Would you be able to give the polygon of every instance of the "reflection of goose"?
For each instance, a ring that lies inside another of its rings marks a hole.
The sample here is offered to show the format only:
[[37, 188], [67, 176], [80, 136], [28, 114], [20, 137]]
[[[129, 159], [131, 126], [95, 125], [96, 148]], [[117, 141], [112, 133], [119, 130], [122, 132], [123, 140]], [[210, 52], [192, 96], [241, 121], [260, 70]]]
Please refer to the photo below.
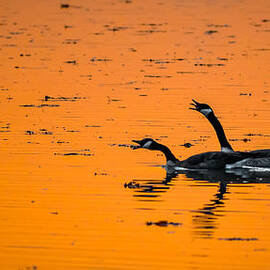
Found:
[[[198, 102], [193, 99], [191, 105], [195, 107], [189, 108], [199, 112], [205, 116], [211, 124], [213, 127], [216, 133], [221, 147], [221, 151], [224, 152], [232, 152], [234, 151], [227, 139], [223, 128], [221, 124], [215, 115], [213, 109], [207, 104], [203, 104]], [[258, 150], [250, 151], [251, 157], [248, 158], [240, 161], [234, 164], [231, 164], [227, 166], [228, 168], [247, 167], [270, 167], [270, 149], [260, 149], [262, 150]]]
[[177, 179], [178, 175], [178, 171], [174, 170], [169, 173], [170, 172], [166, 171], [166, 177], [163, 179], [136, 179], [131, 182], [123, 184], [125, 188], [128, 188], [133, 190], [135, 194], [133, 196], [137, 198], [139, 200], [143, 200], [144, 202], [148, 201], [150, 202], [157, 201], [155, 202], [162, 200], [161, 198], [162, 194], [168, 191], [173, 185], [174, 187], [174, 181]]
[[157, 142], [150, 138], [146, 138], [142, 140], [132, 140], [140, 146], [134, 147], [134, 149], [141, 148], [145, 148], [145, 149], [161, 151], [165, 155], [167, 163], [166, 162], [167, 167], [180, 167], [190, 169], [221, 169], [225, 168], [225, 165], [237, 162], [242, 160], [250, 156], [248, 153], [240, 152], [232, 152], [230, 153], [217, 151], [215, 152], [207, 152], [191, 156], [185, 160], [181, 161], [176, 158], [168, 147]]
[[227, 199], [223, 197], [226, 192], [227, 194], [227, 182], [222, 182], [222, 180], [219, 184], [219, 189], [217, 193], [215, 194], [213, 199], [208, 203], [207, 203], [201, 208], [193, 212], [197, 212], [194, 214], [192, 219], [194, 224], [194, 233], [197, 237], [204, 238], [212, 238], [214, 233], [218, 226], [218, 218], [225, 215], [221, 212], [225, 212], [224, 211], [220, 211], [224, 206], [224, 201]]

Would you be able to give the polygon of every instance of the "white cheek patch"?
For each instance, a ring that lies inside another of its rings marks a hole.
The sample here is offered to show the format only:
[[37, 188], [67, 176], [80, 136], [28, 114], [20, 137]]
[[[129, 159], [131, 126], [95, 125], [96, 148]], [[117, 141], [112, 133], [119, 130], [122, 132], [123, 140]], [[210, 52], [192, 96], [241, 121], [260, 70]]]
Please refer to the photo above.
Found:
[[147, 142], [141, 147], [145, 148], [149, 148], [152, 143], [152, 141], [149, 141]]
[[208, 114], [212, 112], [212, 110], [210, 109], [204, 109], [200, 110], [201, 113], [207, 116]]
[[234, 152], [234, 151], [226, 147], [222, 147], [221, 150], [223, 152], [230, 153]]

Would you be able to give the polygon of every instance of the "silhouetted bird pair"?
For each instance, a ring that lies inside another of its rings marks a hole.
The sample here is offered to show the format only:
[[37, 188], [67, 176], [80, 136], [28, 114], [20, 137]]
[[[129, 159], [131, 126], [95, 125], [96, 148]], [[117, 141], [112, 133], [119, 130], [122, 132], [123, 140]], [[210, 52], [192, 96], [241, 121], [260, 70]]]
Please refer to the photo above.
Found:
[[198, 154], [181, 161], [175, 157], [168, 147], [157, 142], [151, 138], [145, 138], [141, 140], [132, 140], [139, 145], [133, 147], [133, 149], [143, 148], [153, 150], [161, 151], [166, 156], [166, 165], [169, 167], [178, 167], [190, 169], [216, 169], [248, 167], [257, 167], [270, 168], [270, 149], [254, 150], [255, 151], [246, 152], [234, 151], [227, 139], [223, 127], [215, 115], [211, 107], [207, 104], [203, 104], [198, 102], [193, 99], [192, 108], [189, 109], [195, 110], [201, 113], [206, 117], [213, 127], [217, 135], [221, 147], [221, 151], [207, 152]]

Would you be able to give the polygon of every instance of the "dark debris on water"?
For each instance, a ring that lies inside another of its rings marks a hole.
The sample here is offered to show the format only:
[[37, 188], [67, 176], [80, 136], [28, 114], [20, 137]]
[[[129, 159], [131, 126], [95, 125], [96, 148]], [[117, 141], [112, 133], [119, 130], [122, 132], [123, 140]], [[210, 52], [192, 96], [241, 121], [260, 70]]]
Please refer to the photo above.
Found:
[[226, 24], [208, 24], [207, 27], [223, 28], [232, 27], [230, 25]]
[[184, 146], [186, 148], [190, 148], [191, 146], [195, 146], [193, 144], [189, 143], [185, 143], [179, 146]]
[[169, 75], [144, 75], [144, 77], [149, 78], [170, 78], [173, 76]]
[[9, 89], [8, 88], [0, 87], [0, 91], [9, 91]]
[[203, 63], [197, 63], [193, 65], [196, 66], [201, 66], [212, 67], [221, 66], [225, 66], [225, 64], [217, 63], [217, 64]]
[[69, 8], [71, 6], [68, 4], [61, 4], [60, 7], [64, 9], [65, 8]]
[[65, 39], [63, 42], [63, 44], [77, 44], [78, 43], [80, 39]]
[[235, 237], [231, 237], [229, 238], [218, 238], [218, 240], [231, 241], [257, 241], [260, 239], [256, 238], [247, 238]]
[[61, 9], [76, 8], [78, 9], [82, 7], [80, 6], [71, 5], [67, 3], [62, 3], [60, 6]]
[[149, 226], [155, 225], [161, 227], [166, 227], [170, 225], [175, 226], [181, 226], [182, 224], [183, 223], [173, 222], [169, 222], [165, 220], [160, 220], [162, 221], [154, 222], [146, 222], [146, 225]]
[[43, 135], [53, 135], [53, 132], [49, 131], [46, 129], [40, 129], [38, 133], [35, 132], [31, 130], [25, 130], [25, 135], [34, 135], [38, 134]]
[[93, 154], [85, 153], [70, 152], [68, 153], [54, 153], [54, 155], [70, 156], [79, 156], [77, 155], [84, 156], [93, 156]]
[[89, 128], [87, 127], [98, 128], [103, 126], [95, 125], [85, 125], [85, 127], [86, 127]]
[[92, 62], [105, 62], [112, 61], [112, 59], [105, 58], [101, 58], [93, 57], [89, 60]]
[[65, 61], [64, 63], [76, 65], [78, 64], [76, 60], [67, 60], [69, 61]]
[[211, 35], [219, 32], [216, 30], [209, 30], [204, 32], [206, 33], [204, 34]]
[[246, 136], [259, 136], [266, 137], [270, 137], [270, 135], [264, 134], [262, 134], [258, 133], [260, 134], [249, 133], [247, 134], [243, 134]]
[[116, 32], [121, 30], [125, 30], [129, 28], [125, 26], [111, 26], [110, 28], [110, 25], [105, 25], [104, 28], [105, 26], [108, 31]]
[[248, 93], [240, 92], [240, 94], [238, 95], [243, 96], [252, 96], [252, 93]]
[[252, 140], [250, 139], [245, 138], [241, 139], [229, 139], [229, 141], [242, 141], [246, 143]]
[[35, 132], [30, 130], [26, 130], [25, 133], [27, 135], [34, 135], [35, 133]]
[[60, 107], [60, 105], [56, 104], [42, 104], [38, 105], [30, 104], [23, 104], [18, 106], [23, 107], [32, 108], [30, 107], [36, 108], [51, 107]]
[[72, 152], [62, 153], [54, 153], [54, 155], [70, 156], [92, 156], [95, 154], [89, 153], [90, 151], [90, 149], [83, 149], [81, 150]]
[[184, 58], [171, 58], [161, 59], [145, 58], [146, 59], [142, 59], [142, 61], [147, 62], [151, 62], [157, 64], [163, 64], [174, 63], [178, 61], [183, 61], [186, 59]]
[[109, 144], [107, 145], [111, 146], [126, 147], [134, 149], [135, 148], [137, 147], [135, 145], [125, 144], [120, 144], [112, 143], [114, 144]]
[[66, 97], [62, 96], [58, 97], [54, 97], [46, 95], [45, 94], [43, 101], [72, 101], [72, 102], [84, 99], [86, 99], [86, 97], [75, 96], [73, 97]]
[[108, 176], [108, 174], [106, 173], [101, 173], [103, 172], [100, 173], [96, 172], [95, 171], [94, 176]]
[[10, 132], [10, 123], [7, 123], [2, 126], [0, 126], [0, 132]]

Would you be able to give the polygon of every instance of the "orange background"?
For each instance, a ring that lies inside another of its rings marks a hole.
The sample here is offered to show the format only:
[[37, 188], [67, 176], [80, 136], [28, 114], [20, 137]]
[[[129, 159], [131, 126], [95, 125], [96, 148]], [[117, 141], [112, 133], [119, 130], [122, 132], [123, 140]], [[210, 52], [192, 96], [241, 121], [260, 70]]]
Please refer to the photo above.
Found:
[[[192, 98], [210, 104], [218, 115], [234, 148], [238, 150], [269, 148], [270, 125], [269, 96], [270, 47], [270, 1], [175, 1], [104, 0], [98, 1], [10, 1], [2, 0], [0, 4], [1, 15], [0, 20], [0, 143], [1, 147], [0, 216], [0, 253], [1, 269], [218, 269], [269, 269], [269, 184], [230, 184], [220, 204], [212, 201], [218, 192], [218, 183], [209, 183], [204, 179], [194, 181], [182, 174], [172, 181], [168, 189], [149, 198], [147, 192], [123, 188], [124, 184], [134, 180], [144, 184], [155, 180], [161, 188], [166, 173], [164, 169], [156, 166], [165, 163], [164, 157], [157, 153], [143, 150], [133, 151], [128, 147], [117, 147], [121, 144], [130, 144], [132, 139], [154, 138], [169, 146], [178, 157], [185, 158], [197, 153], [219, 149], [219, 145], [211, 126], [201, 115], [188, 109]], [[147, 226], [146, 221], [157, 222], [161, 220], [180, 222], [181, 226]], [[204, 208], [212, 202], [214, 207], [209, 218]], [[223, 240], [234, 237], [254, 240], [234, 241]], [[181, 145], [187, 142], [193, 143], [193, 147], [185, 148]], [[69, 4], [69, 8], [61, 8], [61, 4]], [[258, 136], [247, 136], [250, 132]]]

